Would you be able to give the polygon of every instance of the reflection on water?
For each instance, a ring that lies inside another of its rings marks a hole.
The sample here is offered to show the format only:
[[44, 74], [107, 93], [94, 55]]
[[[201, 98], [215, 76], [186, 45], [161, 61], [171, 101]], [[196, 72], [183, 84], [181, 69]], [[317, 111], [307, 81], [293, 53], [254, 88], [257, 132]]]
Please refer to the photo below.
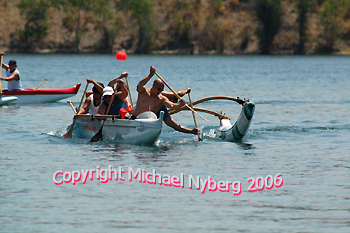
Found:
[[246, 143], [242, 142], [236, 142], [239, 146], [241, 149], [246, 150], [251, 150], [256, 148], [254, 147], [253, 144]]

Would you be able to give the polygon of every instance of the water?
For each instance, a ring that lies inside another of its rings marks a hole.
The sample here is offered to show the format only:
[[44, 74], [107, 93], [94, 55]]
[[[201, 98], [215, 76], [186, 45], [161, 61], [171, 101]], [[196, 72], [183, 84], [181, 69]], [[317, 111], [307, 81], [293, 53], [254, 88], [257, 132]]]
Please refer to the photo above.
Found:
[[[154, 146], [116, 145], [106, 142], [92, 144], [82, 139], [64, 139], [60, 138], [72, 120], [73, 112], [65, 100], [55, 103], [37, 105], [5, 106], [0, 108], [1, 125], [0, 130], [0, 228], [2, 232], [94, 232], [105, 230], [130, 232], [350, 232], [350, 198], [349, 171], [350, 108], [349, 91], [350, 57], [344, 56], [169, 56], [162, 55], [142, 56], [129, 55], [127, 61], [116, 61], [113, 55], [53, 55], [7, 54], [4, 60], [17, 59], [23, 87], [35, 87], [47, 77], [48, 81], [42, 87], [50, 88], [69, 87], [79, 82], [83, 84], [77, 96], [70, 98], [77, 107], [88, 77], [106, 83], [124, 71], [128, 72], [134, 103], [137, 99], [136, 84], [149, 73], [149, 65], [155, 65], [159, 74], [175, 89], [192, 88], [191, 97], [193, 101], [204, 97], [220, 95], [247, 98], [256, 103], [256, 110], [250, 130], [242, 142], [225, 142], [215, 137], [213, 133], [219, 121], [213, 116], [203, 114], [210, 122], [197, 118], [199, 125], [203, 127], [204, 141], [198, 142], [196, 136], [176, 132], [164, 125], [159, 139]], [[109, 165], [116, 169], [143, 169], [148, 173], [154, 170], [159, 174], [179, 177], [184, 174], [184, 188], [168, 187], [164, 185], [143, 183], [134, 180], [101, 182], [95, 178], [84, 183], [55, 185], [52, 178], [56, 171], [69, 172], [95, 168], [107, 169]], [[234, 195], [233, 190], [226, 192], [190, 189], [188, 181], [191, 176], [197, 178], [241, 182], [241, 195]], [[255, 192], [248, 192], [248, 178], [275, 176], [282, 173], [283, 186]], [[237, 103], [226, 101], [211, 101], [198, 106], [215, 111], [223, 111], [235, 121], [241, 109]], [[172, 116], [177, 122], [188, 127], [193, 127], [192, 113], [185, 111]]]

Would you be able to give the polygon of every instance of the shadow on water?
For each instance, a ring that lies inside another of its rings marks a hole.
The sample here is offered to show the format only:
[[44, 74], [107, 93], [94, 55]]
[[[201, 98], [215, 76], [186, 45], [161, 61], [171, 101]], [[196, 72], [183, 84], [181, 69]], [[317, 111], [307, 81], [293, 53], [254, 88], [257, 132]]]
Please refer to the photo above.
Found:
[[254, 144], [247, 143], [240, 141], [236, 141], [238, 142], [235, 142], [239, 147], [240, 148], [244, 150], [251, 150], [256, 148], [252, 145]]

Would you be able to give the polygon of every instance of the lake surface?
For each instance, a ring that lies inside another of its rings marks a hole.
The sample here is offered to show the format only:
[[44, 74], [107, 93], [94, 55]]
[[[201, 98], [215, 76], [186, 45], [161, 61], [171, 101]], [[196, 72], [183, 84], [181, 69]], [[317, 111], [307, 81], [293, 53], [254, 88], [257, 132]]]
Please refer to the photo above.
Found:
[[[242, 142], [225, 142], [215, 136], [214, 131], [220, 123], [216, 117], [202, 114], [211, 122], [196, 118], [204, 134], [204, 141], [198, 142], [197, 136], [175, 132], [165, 124], [158, 141], [152, 146], [118, 145], [108, 142], [90, 143], [86, 140], [74, 138], [65, 140], [60, 137], [72, 122], [73, 112], [67, 100], [39, 105], [13, 105], [0, 107], [0, 226], [1, 232], [88, 232], [107, 231], [130, 232], [350, 232], [350, 143], [350, 77], [350, 56], [234, 56], [130, 55], [126, 61], [116, 61], [114, 55], [55, 55], [5, 54], [4, 63], [16, 58], [24, 87], [35, 87], [47, 78], [42, 88], [71, 87], [81, 81], [82, 86], [78, 94], [70, 99], [78, 106], [88, 77], [106, 84], [125, 70], [128, 74], [134, 103], [137, 99], [136, 84], [149, 73], [149, 65], [155, 65], [159, 74], [175, 89], [192, 88], [191, 97], [193, 101], [204, 97], [222, 95], [245, 98], [255, 102], [256, 108], [251, 127]], [[124, 180], [112, 180], [104, 183], [95, 176], [91, 181], [54, 185], [53, 176], [58, 170], [69, 175], [73, 171], [106, 169], [110, 167], [117, 170], [120, 166], [125, 172]], [[209, 176], [212, 180], [237, 182], [241, 184], [240, 193], [234, 193], [232, 187], [227, 192], [203, 190], [190, 189], [190, 178], [205, 180]], [[204, 103], [197, 106], [216, 111], [222, 111], [235, 122], [242, 107], [236, 103], [222, 100]], [[128, 179], [128, 171], [139, 169], [151, 174], [154, 170], [165, 179], [163, 185], [144, 183]], [[172, 116], [177, 122], [190, 128], [194, 125], [191, 112], [183, 111]], [[273, 187], [269, 181], [264, 189], [259, 182], [258, 187], [261, 191], [248, 192], [250, 178], [261, 181], [267, 177], [277, 181]], [[183, 187], [170, 187], [165, 185], [166, 176], [184, 179]]]

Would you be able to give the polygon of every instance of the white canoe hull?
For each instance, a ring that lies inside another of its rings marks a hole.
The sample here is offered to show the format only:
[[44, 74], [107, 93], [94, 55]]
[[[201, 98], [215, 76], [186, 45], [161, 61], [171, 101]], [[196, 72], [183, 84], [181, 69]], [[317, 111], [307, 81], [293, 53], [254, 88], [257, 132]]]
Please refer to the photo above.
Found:
[[226, 141], [241, 141], [247, 132], [250, 126], [251, 122], [255, 109], [255, 104], [252, 102], [247, 102], [243, 107], [241, 112], [235, 124], [233, 126], [231, 123], [229, 119], [224, 119], [220, 120], [220, 125], [216, 130], [216, 134], [222, 139]]
[[[152, 145], [158, 138], [161, 132], [162, 128], [162, 124], [164, 113], [162, 112], [159, 119], [138, 119], [134, 120], [122, 119], [113, 119], [108, 118], [104, 124], [102, 132], [104, 141], [111, 141], [115, 143], [126, 144], [148, 145]], [[93, 121], [91, 117], [81, 117], [77, 118], [73, 132], [77, 137], [87, 139], [89, 140], [100, 130], [103, 120], [99, 119], [93, 119]]]
[[31, 104], [46, 103], [53, 102], [74, 96], [76, 95], [74, 94], [55, 94], [51, 95], [18, 95], [17, 97], [18, 99], [12, 103], [19, 104]]
[[8, 104], [14, 102], [18, 100], [18, 98], [14, 96], [1, 96], [0, 99], [0, 106], [3, 105]]

